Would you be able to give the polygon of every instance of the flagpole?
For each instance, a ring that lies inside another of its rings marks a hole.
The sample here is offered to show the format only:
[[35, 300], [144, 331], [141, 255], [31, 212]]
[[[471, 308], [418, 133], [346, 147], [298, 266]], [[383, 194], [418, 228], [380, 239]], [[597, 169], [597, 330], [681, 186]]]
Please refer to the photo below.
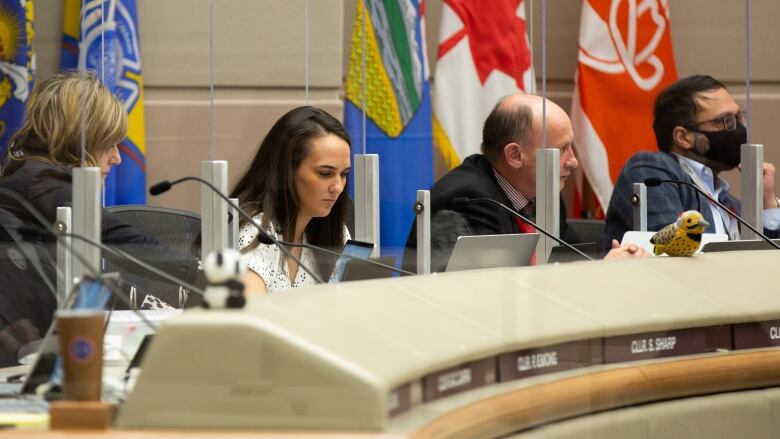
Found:
[[[367, 65], [367, 58], [366, 54], [367, 46], [366, 35], [367, 5], [365, 0], [360, 0], [362, 5], [361, 12], [361, 109], [362, 113], [361, 118], [361, 149], [362, 159], [359, 168], [363, 174], [360, 178], [361, 181], [366, 182], [366, 175], [365, 156], [367, 152], [366, 143], [366, 126], [367, 98], [367, 79], [366, 75]], [[362, 222], [365, 226], [368, 222], [368, 217], [366, 209], [364, 205], [360, 210], [364, 218]], [[358, 177], [355, 176], [356, 187], [357, 185]]]
[[[86, 148], [86, 126], [85, 122], [86, 104], [86, 91], [82, 92], [80, 97], [81, 105], [80, 111], [83, 113], [80, 119], [80, 128], [81, 132], [80, 147], [80, 167], [84, 167], [86, 158], [85, 154]], [[85, 30], [83, 25], [84, 11], [84, 4], [82, 3], [80, 7], [79, 14], [80, 27], [79, 34], [79, 54], [77, 64], [79, 71], [79, 75], [86, 76], [85, 72], [87, 67], [86, 55], [82, 57], [82, 50], [86, 50], [82, 46], [85, 35]], [[84, 59], [84, 64], [80, 63], [82, 58]]]
[[[101, 56], [100, 64], [101, 68], [101, 83], [106, 86], [105, 79], [105, 13], [105, 0], [101, 0]], [[106, 194], [105, 185], [103, 185], [101, 192], [101, 207], [106, 207]]]
[[546, 117], [546, 101], [547, 91], [546, 87], [547, 73], [546, 45], [547, 39], [546, 33], [547, 29], [546, 20], [546, 8], [547, 2], [546, 0], [542, 0], [541, 23], [541, 34], [542, 42], [541, 46], [542, 70], [542, 140], [541, 148], [547, 148]]
[[[528, 0], [528, 17], [526, 21], [528, 25], [529, 45], [532, 72], [533, 72], [534, 52], [534, 35], [533, 28], [534, 30], [533, 17], [533, 0]], [[532, 94], [536, 94], [536, 81], [534, 74], [530, 85], [532, 90], [527, 90]]]
[[750, 109], [750, 84], [751, 80], [750, 61], [750, 0], [745, 0], [745, 58], [746, 80], [745, 78], [746, 86], [745, 90], [746, 98], [746, 104], [745, 108], [746, 114], [746, 143], [751, 145], [750, 130], [751, 130], [750, 125], [751, 114]]
[[105, 85], [105, 41], [104, 37], [105, 27], [105, 10], [104, 6], [105, 4], [105, 0], [101, 0], [101, 64], [100, 62], [101, 68], [101, 82]]
[[361, 140], [362, 154], [366, 154], [366, 95], [367, 91], [366, 78], [366, 52], [367, 48], [366, 43], [366, 17], [367, 13], [365, 0], [360, 0], [362, 5], [361, 12], [362, 16], [361, 17], [361, 95], [362, 125]]
[[214, 84], [215, 80], [214, 51], [214, 31], [215, 27], [214, 10], [214, 0], [209, 0], [209, 72], [210, 76], [209, 85], [210, 113], [209, 151], [209, 157], [211, 161], [215, 160], [216, 149], [215, 140], [216, 121], [215, 118], [215, 107]]
[[308, 105], [309, 103], [309, 37], [309, 11], [309, 0], [305, 0], [304, 7], [305, 7], [304, 18], [304, 51], [305, 85], [305, 104]]

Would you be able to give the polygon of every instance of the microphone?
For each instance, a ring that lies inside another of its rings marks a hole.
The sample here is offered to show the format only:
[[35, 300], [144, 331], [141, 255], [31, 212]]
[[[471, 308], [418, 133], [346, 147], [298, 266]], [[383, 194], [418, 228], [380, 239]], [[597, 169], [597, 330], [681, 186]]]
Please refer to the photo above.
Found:
[[207, 186], [215, 192], [218, 196], [224, 200], [244, 218], [259, 230], [258, 240], [263, 244], [270, 245], [276, 245], [287, 255], [292, 257], [304, 270], [315, 278], [319, 283], [324, 283], [320, 278], [316, 276], [284, 247], [296, 247], [305, 248], [336, 256], [344, 256], [348, 258], [358, 260], [392, 271], [405, 275], [414, 275], [414, 273], [382, 263], [372, 259], [349, 255], [336, 251], [313, 245], [306, 243], [294, 243], [276, 239], [270, 235], [246, 212], [218, 190], [217, 188], [207, 181], [198, 177], [191, 176], [181, 178], [172, 182], [166, 180], [155, 184], [149, 188], [150, 195], [158, 195], [167, 191], [174, 185], [189, 180], [197, 181]]
[[190, 291], [202, 296], [205, 291], [183, 280], [177, 278], [153, 266], [142, 261], [119, 249], [113, 248], [78, 234], [63, 232], [57, 232], [55, 235], [48, 231], [40, 229], [34, 226], [26, 225], [22, 225], [17, 228], [18, 233], [25, 238], [36, 239], [40, 239], [43, 241], [57, 241], [61, 237], [69, 237], [78, 239], [120, 258], [128, 259], [136, 265], [172, 283], [180, 285]]
[[150, 195], [155, 196], [159, 195], [170, 190], [173, 184], [169, 180], [165, 180], [152, 185], [149, 189]]
[[472, 202], [485, 202], [494, 204], [504, 209], [513, 215], [519, 218], [533, 227], [541, 233], [551, 239], [573, 251], [588, 260], [594, 260], [592, 258], [570, 244], [555, 236], [549, 232], [541, 228], [534, 222], [517, 212], [513, 209], [495, 200], [488, 198], [474, 198], [470, 199], [466, 197], [459, 197], [452, 200], [452, 205], [457, 208], [466, 206]]
[[780, 250], [780, 246], [748, 223], [734, 212], [733, 212], [717, 200], [695, 185], [686, 181], [662, 179], [657, 177], [652, 177], [645, 179], [643, 183], [648, 187], [654, 187], [659, 186], [663, 183], [671, 183], [689, 186], [722, 209], [739, 222], [751, 230], [776, 249]]

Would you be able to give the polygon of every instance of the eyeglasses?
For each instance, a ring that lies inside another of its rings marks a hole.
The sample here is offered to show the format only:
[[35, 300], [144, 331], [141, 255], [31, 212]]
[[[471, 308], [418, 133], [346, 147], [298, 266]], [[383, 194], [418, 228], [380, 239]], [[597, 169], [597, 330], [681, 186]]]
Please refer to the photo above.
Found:
[[740, 111], [735, 114], [729, 114], [725, 116], [700, 122], [690, 125], [690, 128], [694, 129], [701, 125], [709, 123], [715, 123], [719, 122], [723, 125], [723, 130], [731, 131], [735, 130], [737, 126], [737, 122], [745, 126], [747, 119], [745, 111]]

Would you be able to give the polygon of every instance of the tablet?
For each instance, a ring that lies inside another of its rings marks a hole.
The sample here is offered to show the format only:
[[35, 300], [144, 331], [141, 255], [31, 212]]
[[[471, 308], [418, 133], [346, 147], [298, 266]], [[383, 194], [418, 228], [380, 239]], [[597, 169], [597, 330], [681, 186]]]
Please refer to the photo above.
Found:
[[350, 256], [366, 259], [365, 258], [369, 258], [374, 248], [374, 244], [355, 240], [348, 240], [345, 245], [342, 251], [343, 254], [340, 256], [335, 265], [334, 270], [330, 279], [330, 283], [340, 282], [344, 280], [344, 274], [347, 261], [352, 259]]

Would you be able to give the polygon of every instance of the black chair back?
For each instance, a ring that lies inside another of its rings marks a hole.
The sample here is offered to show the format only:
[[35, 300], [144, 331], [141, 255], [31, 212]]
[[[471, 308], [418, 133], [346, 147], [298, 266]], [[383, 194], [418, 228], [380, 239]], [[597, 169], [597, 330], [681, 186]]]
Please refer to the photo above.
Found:
[[[185, 252], [189, 252], [196, 257], [200, 257], [200, 233], [201, 223], [200, 216], [192, 212], [168, 208], [137, 205], [122, 205], [106, 208], [120, 220], [134, 227], [140, 232], [153, 237], [172, 248]], [[146, 294], [150, 294], [168, 304], [178, 308], [183, 308], [187, 302], [187, 294], [176, 285], [151, 277], [144, 277], [129, 273], [123, 273], [123, 278], [130, 284], [136, 286], [136, 294], [130, 298], [136, 306], [140, 306]]]

